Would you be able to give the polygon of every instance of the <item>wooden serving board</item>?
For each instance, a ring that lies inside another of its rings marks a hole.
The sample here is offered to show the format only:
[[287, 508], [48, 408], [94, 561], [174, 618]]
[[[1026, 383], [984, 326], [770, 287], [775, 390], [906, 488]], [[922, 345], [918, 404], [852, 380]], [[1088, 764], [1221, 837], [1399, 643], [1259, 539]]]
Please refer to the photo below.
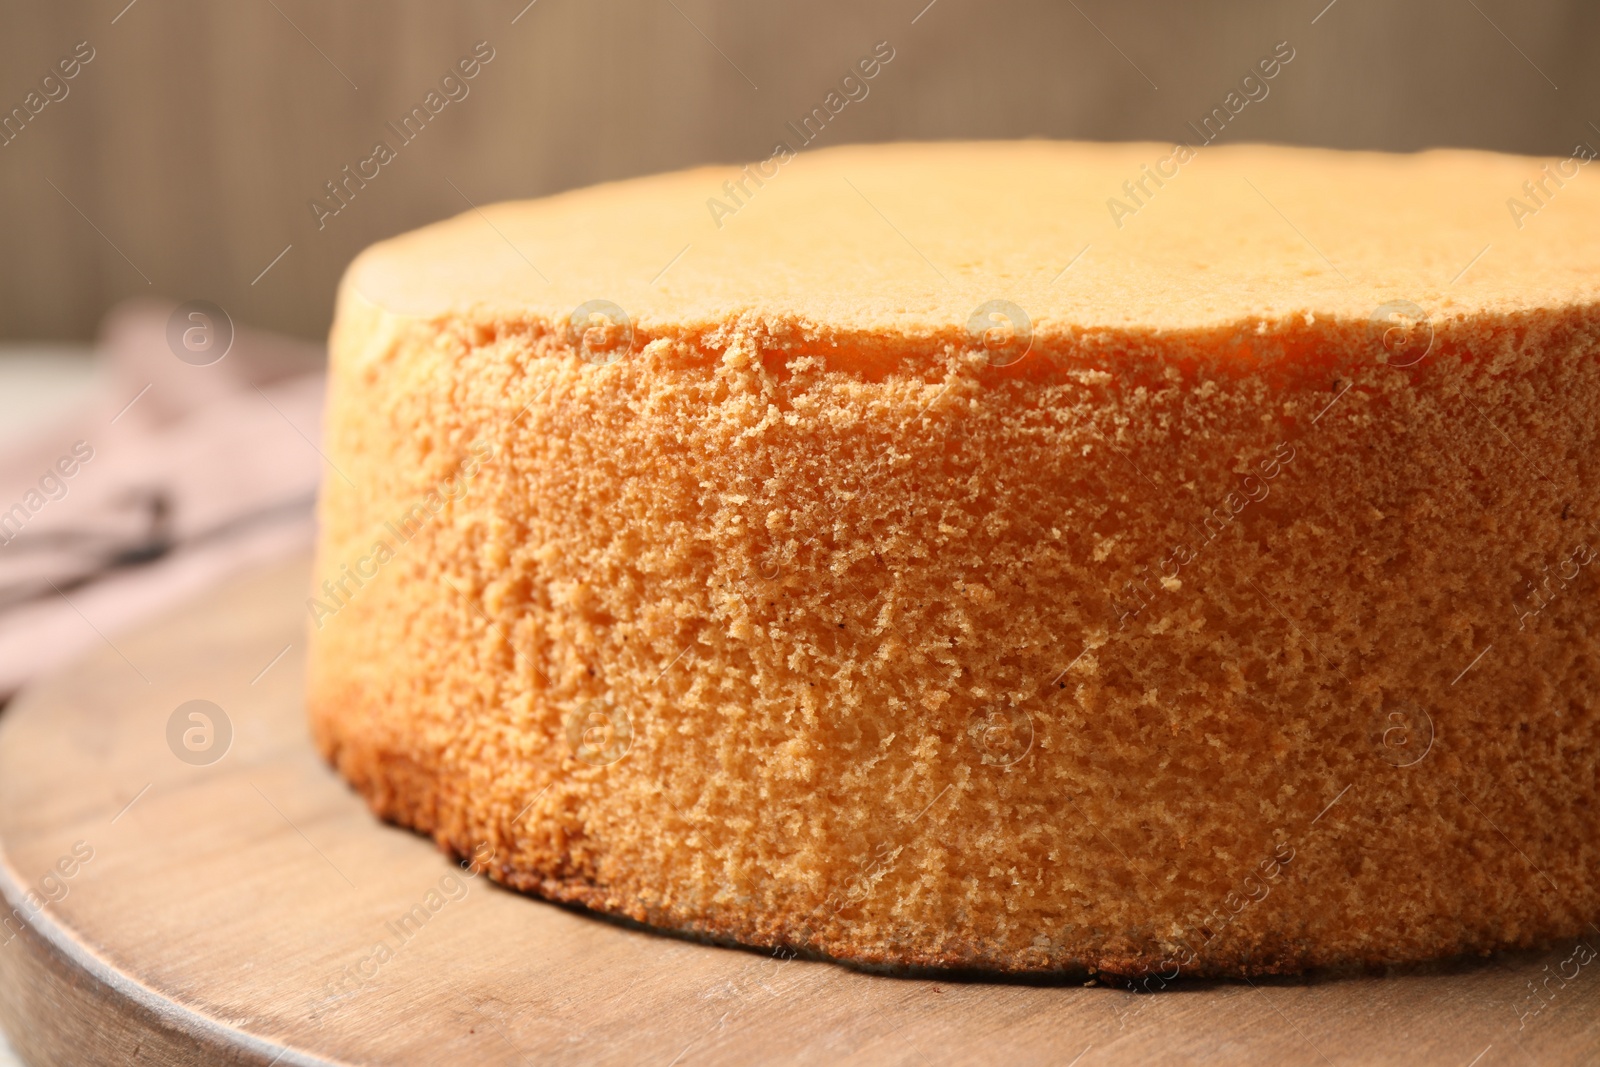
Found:
[[[1082, 983], [1030, 984], [864, 974], [836, 965], [701, 944], [623, 925], [503, 890], [464, 873], [420, 836], [378, 823], [309, 746], [301, 703], [306, 564], [252, 576], [135, 635], [115, 635], [99, 654], [23, 695], [0, 719], [0, 1020], [29, 1064], [738, 1064], [757, 1063], [1038, 1064], [1255, 1063], [1537, 1064], [1600, 1063], [1600, 961], [1568, 947], [1379, 976], [1175, 984], [1156, 994]], [[211, 731], [179, 707], [197, 699], [214, 703]]]

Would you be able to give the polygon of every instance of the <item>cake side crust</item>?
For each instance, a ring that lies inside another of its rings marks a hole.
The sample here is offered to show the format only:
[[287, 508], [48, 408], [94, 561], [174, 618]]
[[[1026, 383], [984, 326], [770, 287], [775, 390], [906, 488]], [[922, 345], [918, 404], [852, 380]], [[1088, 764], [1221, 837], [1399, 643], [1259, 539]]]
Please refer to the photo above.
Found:
[[1050, 347], [1006, 368], [924, 340], [865, 375], [792, 330], [730, 326], [713, 352], [645, 334], [627, 360], [595, 366], [544, 323], [403, 319], [348, 295], [337, 330], [327, 449], [356, 486], [328, 486], [317, 581], [372, 572], [312, 624], [311, 717], [322, 748], [383, 816], [420, 830], [510, 886], [661, 927], [872, 964], [1184, 974], [1278, 973], [1323, 965], [1400, 962], [1532, 944], [1577, 933], [1600, 907], [1584, 873], [1596, 863], [1595, 606], [1587, 565], [1600, 382], [1593, 308], [1441, 324], [1435, 349], [1412, 367], [1377, 363], [1368, 336], [1349, 323], [1240, 329], [1204, 344], [1149, 338], [1150, 359], [1106, 346]]

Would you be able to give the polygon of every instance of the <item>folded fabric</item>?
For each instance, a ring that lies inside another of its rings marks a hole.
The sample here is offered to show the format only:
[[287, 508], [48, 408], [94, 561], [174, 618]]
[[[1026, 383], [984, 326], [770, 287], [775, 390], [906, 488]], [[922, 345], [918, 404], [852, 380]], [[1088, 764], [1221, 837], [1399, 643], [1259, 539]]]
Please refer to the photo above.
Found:
[[[168, 339], [176, 304], [142, 300], [115, 308], [105, 322], [97, 356], [105, 363], [100, 389], [76, 411], [0, 456], [0, 700], [32, 678], [100, 643], [118, 648], [117, 636], [150, 616], [194, 596], [229, 573], [310, 548], [313, 498], [325, 463], [319, 450], [324, 347], [240, 327], [222, 359], [204, 367], [179, 359]], [[140, 665], [129, 660], [130, 680], [142, 685]]]

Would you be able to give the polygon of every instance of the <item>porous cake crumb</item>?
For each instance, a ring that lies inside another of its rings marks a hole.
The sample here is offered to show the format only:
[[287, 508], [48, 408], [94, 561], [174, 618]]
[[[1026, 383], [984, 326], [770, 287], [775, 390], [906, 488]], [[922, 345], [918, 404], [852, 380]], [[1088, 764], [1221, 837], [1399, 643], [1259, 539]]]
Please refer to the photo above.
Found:
[[333, 334], [320, 543], [311, 614], [310, 718], [322, 750], [383, 817], [426, 833], [508, 886], [668, 928], [867, 963], [1157, 974], [1253, 974], [1482, 952], [1578, 934], [1600, 909], [1596, 736], [1600, 675], [1593, 555], [1600, 406], [1600, 178], [1579, 172], [1531, 219], [1507, 213], [1541, 161], [1460, 151], [1393, 156], [1263, 147], [1208, 147], [1121, 219], [1106, 204], [1172, 146], [1003, 143], [856, 147], [802, 154], [714, 228], [704, 210], [729, 168], [707, 168], [486, 208], [370, 248], [347, 272]]

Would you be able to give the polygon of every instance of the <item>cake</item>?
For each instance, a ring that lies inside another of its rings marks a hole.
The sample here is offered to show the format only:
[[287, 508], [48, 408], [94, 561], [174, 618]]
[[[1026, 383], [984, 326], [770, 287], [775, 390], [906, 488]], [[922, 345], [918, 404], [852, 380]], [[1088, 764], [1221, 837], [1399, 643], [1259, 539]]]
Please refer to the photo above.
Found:
[[482, 209], [375, 245], [346, 271], [332, 333], [320, 536], [309, 613], [309, 720], [321, 751], [382, 818], [419, 831], [508, 887], [685, 935], [876, 966], [1133, 975], [1245, 975], [1423, 960], [1575, 938], [1600, 913], [1600, 623], [1593, 562], [1600, 470], [1600, 190], [1584, 148], [1558, 163], [1458, 150], [1392, 155], [1274, 147], [1022, 142], [846, 147], [634, 180]]

